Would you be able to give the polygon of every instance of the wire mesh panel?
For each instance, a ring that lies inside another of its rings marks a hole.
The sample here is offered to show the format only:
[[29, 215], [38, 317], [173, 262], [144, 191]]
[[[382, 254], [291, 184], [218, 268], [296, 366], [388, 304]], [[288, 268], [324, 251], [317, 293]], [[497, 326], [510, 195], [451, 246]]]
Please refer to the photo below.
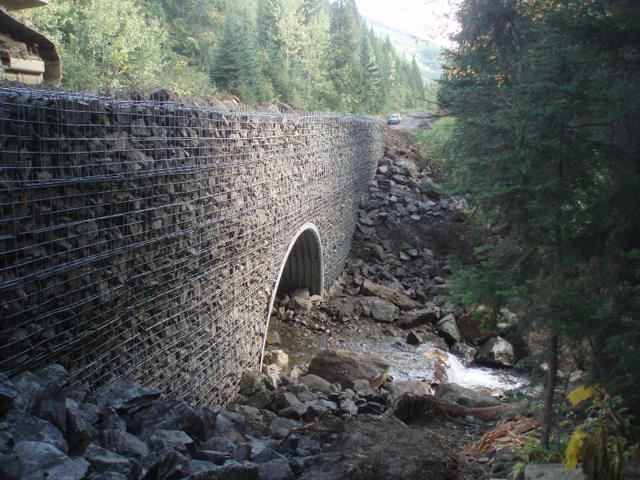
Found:
[[289, 242], [301, 225], [310, 221], [318, 226], [322, 240], [326, 285], [339, 275], [348, 254], [360, 196], [368, 184], [382, 150], [382, 123], [365, 117], [313, 114], [284, 115], [270, 112], [228, 112], [185, 104], [123, 101], [90, 94], [5, 88], [0, 89], [0, 309], [0, 370], [12, 374], [56, 361], [69, 369], [73, 382], [95, 385], [124, 378], [165, 389], [170, 394], [191, 401], [223, 404], [234, 390], [243, 370], [257, 366], [267, 323], [269, 298]]

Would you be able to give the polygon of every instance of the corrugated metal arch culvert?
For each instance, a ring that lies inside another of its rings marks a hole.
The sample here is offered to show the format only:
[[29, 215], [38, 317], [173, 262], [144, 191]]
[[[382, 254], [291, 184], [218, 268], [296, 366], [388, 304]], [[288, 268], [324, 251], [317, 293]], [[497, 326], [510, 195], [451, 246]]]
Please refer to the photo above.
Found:
[[261, 367], [266, 343], [266, 337], [268, 332], [271, 312], [278, 292], [289, 292], [298, 288], [307, 288], [311, 295], [324, 295], [324, 265], [321, 238], [317, 227], [312, 223], [305, 223], [294, 235], [281, 262], [270, 300], [267, 312], [266, 326], [260, 362]]

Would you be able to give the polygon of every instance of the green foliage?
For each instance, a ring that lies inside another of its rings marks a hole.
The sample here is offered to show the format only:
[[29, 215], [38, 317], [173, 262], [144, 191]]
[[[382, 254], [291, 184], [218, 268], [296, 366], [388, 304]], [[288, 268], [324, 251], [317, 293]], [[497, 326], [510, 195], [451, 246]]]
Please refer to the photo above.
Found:
[[37, 27], [55, 41], [61, 53], [63, 66], [63, 86], [70, 89], [143, 88], [163, 86], [183, 95], [235, 94], [248, 103], [284, 100], [306, 108], [370, 113], [419, 108], [425, 103], [424, 83], [417, 64], [399, 56], [388, 39], [381, 39], [364, 25], [353, 0], [242, 0], [235, 2], [222, 0], [52, 0], [50, 6], [24, 13]]
[[446, 150], [448, 143], [452, 137], [455, 121], [454, 117], [445, 117], [434, 122], [431, 129], [420, 132], [417, 138], [421, 153], [428, 158], [436, 176], [440, 178], [446, 178], [447, 171], [446, 158], [447, 160]]
[[516, 298], [524, 307], [529, 325], [538, 325], [569, 338], [585, 338], [592, 346], [592, 374], [607, 377], [612, 391], [636, 396], [636, 408], [640, 408], [640, 396], [629, 387], [638, 381], [640, 336], [635, 334], [640, 319], [637, 298], [640, 269], [631, 261], [640, 246], [640, 209], [630, 207], [640, 186], [638, 119], [640, 115], [638, 36], [640, 17], [632, 14], [635, 4], [631, 0], [561, 1], [465, 0], [458, 15], [463, 28], [457, 38], [458, 46], [447, 54], [447, 68], [439, 92], [440, 108], [456, 116], [447, 150], [449, 172], [453, 177], [449, 189], [471, 194], [483, 219], [475, 235], [479, 248], [473, 265], [461, 265], [455, 270], [454, 295], [469, 304], [485, 304], [495, 309]]
[[613, 397], [605, 390], [599, 387], [586, 387], [582, 386], [570, 393], [568, 397], [574, 406], [583, 402], [588, 402], [584, 421], [576, 427], [566, 448], [564, 461], [567, 469], [575, 469], [580, 463], [586, 480], [619, 480], [624, 462], [636, 456], [639, 450], [638, 445], [630, 442], [630, 436], [632, 417], [624, 406], [621, 397]]

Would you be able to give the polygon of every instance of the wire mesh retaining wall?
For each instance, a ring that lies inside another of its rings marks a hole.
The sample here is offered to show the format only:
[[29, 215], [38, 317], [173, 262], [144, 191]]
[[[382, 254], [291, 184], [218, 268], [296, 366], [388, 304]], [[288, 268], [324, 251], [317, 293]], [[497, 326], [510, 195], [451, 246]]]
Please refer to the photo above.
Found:
[[337, 278], [349, 251], [360, 195], [367, 186], [382, 151], [382, 124], [368, 118], [347, 116], [228, 112], [183, 104], [122, 101], [88, 94], [0, 88], [0, 207], [0, 370], [12, 374], [56, 361], [68, 367], [75, 383], [98, 384], [126, 377], [191, 401], [225, 403], [244, 369], [257, 366], [267, 325], [269, 298], [292, 235], [307, 221], [316, 224], [321, 234], [326, 285]]

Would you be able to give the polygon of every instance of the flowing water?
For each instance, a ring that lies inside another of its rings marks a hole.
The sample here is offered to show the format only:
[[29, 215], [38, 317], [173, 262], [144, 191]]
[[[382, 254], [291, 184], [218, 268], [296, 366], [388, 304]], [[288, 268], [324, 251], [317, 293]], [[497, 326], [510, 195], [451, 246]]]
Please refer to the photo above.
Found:
[[426, 343], [415, 347], [408, 344], [402, 338], [385, 336], [372, 339], [365, 335], [355, 339], [332, 343], [329, 339], [318, 335], [310, 334], [297, 327], [290, 324], [271, 321], [280, 333], [283, 343], [279, 346], [290, 356], [290, 365], [298, 363], [309, 363], [314, 354], [326, 348], [336, 347], [380, 356], [391, 365], [389, 375], [395, 380], [424, 380], [431, 383], [436, 383], [444, 381], [452, 382], [464, 387], [476, 390], [482, 389], [498, 394], [525, 387], [529, 383], [526, 377], [517, 373], [511, 369], [493, 368], [478, 366], [467, 367], [454, 355], [435, 348], [433, 344]]

